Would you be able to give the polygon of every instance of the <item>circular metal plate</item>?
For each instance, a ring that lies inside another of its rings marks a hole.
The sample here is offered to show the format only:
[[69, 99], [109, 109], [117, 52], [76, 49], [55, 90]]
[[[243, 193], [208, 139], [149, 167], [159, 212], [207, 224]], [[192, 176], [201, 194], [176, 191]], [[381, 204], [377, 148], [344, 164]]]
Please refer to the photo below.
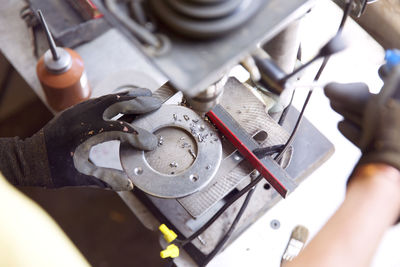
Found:
[[[159, 148], [151, 152], [145, 152], [134, 149], [128, 144], [121, 144], [120, 153], [121, 164], [124, 170], [136, 186], [143, 191], [151, 195], [164, 198], [180, 198], [195, 193], [207, 185], [215, 175], [221, 162], [222, 154], [222, 149], [221, 142], [215, 130], [209, 123], [205, 121], [196, 113], [190, 109], [185, 107], [172, 105], [164, 105], [158, 110], [135, 121], [135, 125], [158, 135], [159, 139]], [[157, 132], [161, 132], [170, 127], [174, 127], [173, 131], [178, 133], [168, 135], [168, 140], [163, 139]], [[162, 148], [166, 141], [171, 143], [167, 150]], [[186, 164], [185, 168], [178, 171], [180, 162]], [[183, 142], [189, 136], [191, 142]], [[148, 153], [160, 153], [157, 157]], [[164, 167], [158, 164], [163, 161]], [[151, 160], [158, 157], [157, 161]]]

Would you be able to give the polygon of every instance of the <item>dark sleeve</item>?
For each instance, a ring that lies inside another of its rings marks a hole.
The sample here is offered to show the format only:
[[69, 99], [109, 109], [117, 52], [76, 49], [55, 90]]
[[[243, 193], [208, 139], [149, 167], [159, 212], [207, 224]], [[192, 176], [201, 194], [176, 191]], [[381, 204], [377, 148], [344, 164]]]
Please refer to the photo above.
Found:
[[31, 137], [23, 140], [17, 137], [11, 138], [0, 138], [0, 171], [11, 184], [22, 186], [35, 186], [52, 187], [52, 179], [51, 181], [46, 148], [43, 132], [41, 131]]

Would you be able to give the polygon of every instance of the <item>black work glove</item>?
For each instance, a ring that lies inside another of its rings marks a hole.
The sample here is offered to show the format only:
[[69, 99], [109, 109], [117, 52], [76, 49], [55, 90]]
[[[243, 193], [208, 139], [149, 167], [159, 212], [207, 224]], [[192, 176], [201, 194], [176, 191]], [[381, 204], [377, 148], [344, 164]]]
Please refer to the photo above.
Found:
[[17, 185], [40, 186], [55, 188], [66, 186], [86, 186], [91, 185], [105, 188], [109, 187], [117, 191], [133, 189], [133, 184], [124, 172], [114, 169], [98, 167], [89, 161], [89, 153], [92, 146], [104, 142], [112, 140], [118, 140], [129, 143], [135, 148], [143, 150], [153, 150], [157, 145], [157, 138], [151, 133], [122, 121], [110, 121], [114, 116], [120, 113], [125, 114], [142, 114], [158, 109], [162, 103], [151, 95], [151, 90], [139, 88], [128, 92], [109, 95], [83, 102], [66, 110], [55, 117], [41, 130], [33, 136], [23, 141], [15, 138], [0, 139], [0, 170], [8, 180]]
[[[395, 78], [383, 87], [380, 93], [376, 95], [370, 93], [366, 84], [362, 83], [343, 84], [335, 83], [328, 84], [325, 88], [325, 94], [330, 100], [332, 108], [344, 117], [344, 120], [339, 123], [338, 127], [342, 134], [362, 150], [363, 154], [358, 164], [375, 163], [383, 163], [388, 164], [400, 170], [400, 101], [394, 97], [400, 89], [400, 83], [397, 83]], [[400, 80], [400, 75], [396, 78]]]

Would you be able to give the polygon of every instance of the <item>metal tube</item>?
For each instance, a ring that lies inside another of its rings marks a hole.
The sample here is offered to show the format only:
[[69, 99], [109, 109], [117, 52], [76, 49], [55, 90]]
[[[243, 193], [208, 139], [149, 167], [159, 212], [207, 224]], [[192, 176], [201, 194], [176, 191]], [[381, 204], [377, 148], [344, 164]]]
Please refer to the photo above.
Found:
[[41, 23], [45, 31], [49, 45], [54, 61], [56, 61], [60, 58], [58, 54], [56, 49], [56, 45], [51, 34], [46, 22], [42, 13], [41, 10], [38, 10], [37, 12]]
[[280, 33], [267, 43], [263, 45], [263, 49], [266, 51], [282, 70], [283, 70], [287, 73], [291, 73], [295, 67], [296, 59], [300, 43], [300, 40], [298, 34], [300, 19], [297, 19], [290, 24]]

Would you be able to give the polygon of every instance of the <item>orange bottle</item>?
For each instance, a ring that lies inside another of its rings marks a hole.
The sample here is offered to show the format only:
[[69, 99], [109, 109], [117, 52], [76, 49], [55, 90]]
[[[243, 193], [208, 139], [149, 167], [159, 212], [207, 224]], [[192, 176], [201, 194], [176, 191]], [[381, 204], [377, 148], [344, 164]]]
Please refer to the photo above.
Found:
[[56, 111], [61, 111], [82, 101], [86, 100], [90, 97], [91, 91], [85, 71], [83, 61], [79, 54], [72, 49], [57, 47], [56, 46], [45, 21], [41, 11], [39, 9], [38, 13], [41, 23], [45, 30], [50, 48], [38, 61], [36, 69], [39, 80], [43, 88], [48, 104]]

